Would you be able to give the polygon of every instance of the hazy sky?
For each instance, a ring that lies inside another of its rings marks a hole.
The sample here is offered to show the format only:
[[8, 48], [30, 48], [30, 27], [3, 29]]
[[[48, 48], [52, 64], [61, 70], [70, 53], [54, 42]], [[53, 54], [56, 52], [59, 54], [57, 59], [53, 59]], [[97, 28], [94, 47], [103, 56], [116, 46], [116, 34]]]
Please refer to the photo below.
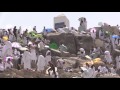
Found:
[[0, 27], [7, 27], [5, 26], [9, 24], [11, 25], [22, 26], [22, 28], [25, 27], [30, 27], [28, 26], [34, 27], [32, 26], [37, 26], [37, 31], [41, 31], [45, 25], [47, 29], [48, 28], [53, 28], [53, 19], [54, 17], [59, 15], [60, 14], [65, 14], [68, 18], [70, 22], [70, 26], [72, 26], [76, 28], [77, 29], [79, 25], [79, 23], [78, 18], [81, 17], [86, 17], [87, 19], [88, 24], [88, 28], [95, 27], [93, 26], [98, 26], [98, 22], [105, 22], [111, 25], [115, 25], [120, 24], [120, 12], [1, 12], [0, 15]]

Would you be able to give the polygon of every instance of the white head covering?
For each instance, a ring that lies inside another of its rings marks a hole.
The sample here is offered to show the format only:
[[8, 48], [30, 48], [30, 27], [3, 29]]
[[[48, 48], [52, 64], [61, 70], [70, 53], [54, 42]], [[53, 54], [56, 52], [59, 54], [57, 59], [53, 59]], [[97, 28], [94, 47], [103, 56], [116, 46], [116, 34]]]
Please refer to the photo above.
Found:
[[80, 48], [79, 50], [81, 51], [85, 51], [84, 48]]
[[110, 52], [108, 51], [103, 52], [108, 55], [110, 55]]

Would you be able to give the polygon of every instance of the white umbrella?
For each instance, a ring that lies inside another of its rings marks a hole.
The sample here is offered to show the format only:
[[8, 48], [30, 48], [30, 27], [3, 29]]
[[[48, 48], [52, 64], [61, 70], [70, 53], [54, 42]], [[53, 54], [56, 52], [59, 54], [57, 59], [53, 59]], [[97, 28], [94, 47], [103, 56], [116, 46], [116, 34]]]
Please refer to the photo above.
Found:
[[20, 47], [19, 50], [24, 51], [28, 50], [28, 48], [24, 47]]
[[12, 45], [12, 47], [17, 48], [23, 47], [19, 44], [21, 43], [15, 42], [13, 42]]

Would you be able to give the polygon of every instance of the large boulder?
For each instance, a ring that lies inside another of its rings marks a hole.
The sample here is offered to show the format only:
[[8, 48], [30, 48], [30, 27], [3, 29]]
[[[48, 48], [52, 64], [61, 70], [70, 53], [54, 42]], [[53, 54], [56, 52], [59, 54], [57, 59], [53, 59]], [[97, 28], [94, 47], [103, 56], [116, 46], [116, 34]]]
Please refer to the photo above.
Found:
[[61, 44], [65, 44], [63, 45], [67, 46], [68, 50], [69, 53], [70, 51], [70, 54], [77, 54], [77, 53], [80, 48], [84, 48], [85, 49], [87, 54], [89, 54], [90, 48], [94, 45], [92, 37], [88, 35], [75, 35], [71, 33], [63, 33], [61, 34], [48, 34], [47, 37], [50, 41], [56, 43], [59, 47]]
[[115, 60], [116, 56], [119, 56], [120, 54], [120, 50], [116, 49], [115, 48], [112, 52], [113, 60]]
[[64, 44], [66, 47], [67, 45], [68, 51], [69, 52], [72, 54], [75, 54], [76, 52], [76, 47], [75, 38], [74, 34], [68, 33], [63, 33], [61, 34], [53, 34], [55, 35], [51, 34], [48, 34], [47, 37], [51, 42], [51, 43], [54, 42], [55, 43], [59, 46], [62, 44]]
[[86, 52], [86, 54], [89, 54], [90, 50], [92, 47], [93, 45], [94, 47], [94, 43], [92, 37], [88, 35], [78, 35], [80, 36], [75, 36], [76, 47], [78, 51], [80, 48], [84, 48]]

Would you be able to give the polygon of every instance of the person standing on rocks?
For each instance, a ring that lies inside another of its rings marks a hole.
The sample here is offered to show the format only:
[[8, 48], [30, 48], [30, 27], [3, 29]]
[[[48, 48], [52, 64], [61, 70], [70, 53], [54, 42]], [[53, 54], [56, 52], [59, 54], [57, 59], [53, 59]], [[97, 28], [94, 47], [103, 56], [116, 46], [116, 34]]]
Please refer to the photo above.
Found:
[[25, 70], [31, 70], [31, 55], [29, 51], [27, 49], [23, 54], [22, 60], [22, 64], [23, 64]]
[[39, 57], [38, 58], [37, 67], [37, 71], [41, 72], [42, 74], [43, 72], [44, 71], [46, 62], [45, 61], [45, 57], [40, 53]]
[[42, 51], [45, 47], [45, 46], [42, 40], [41, 40], [39, 44], [38, 45], [39, 50]]
[[2, 49], [2, 55], [1, 53], [3, 60], [6, 60], [6, 57], [11, 56], [13, 56], [12, 51], [13, 53], [12, 49], [12, 45], [10, 41], [8, 41], [8, 37], [6, 36], [4, 36], [3, 39], [4, 44], [5, 44]]
[[48, 66], [48, 62], [51, 61], [51, 52], [49, 48], [46, 53], [45, 59], [46, 63], [46, 66]]
[[37, 55], [36, 54], [35, 45], [31, 44], [33, 45], [30, 45], [30, 49], [31, 59], [32, 60], [31, 63], [32, 68], [36, 68]]
[[16, 25], [13, 29], [13, 32], [16, 39], [17, 41], [17, 32]]

